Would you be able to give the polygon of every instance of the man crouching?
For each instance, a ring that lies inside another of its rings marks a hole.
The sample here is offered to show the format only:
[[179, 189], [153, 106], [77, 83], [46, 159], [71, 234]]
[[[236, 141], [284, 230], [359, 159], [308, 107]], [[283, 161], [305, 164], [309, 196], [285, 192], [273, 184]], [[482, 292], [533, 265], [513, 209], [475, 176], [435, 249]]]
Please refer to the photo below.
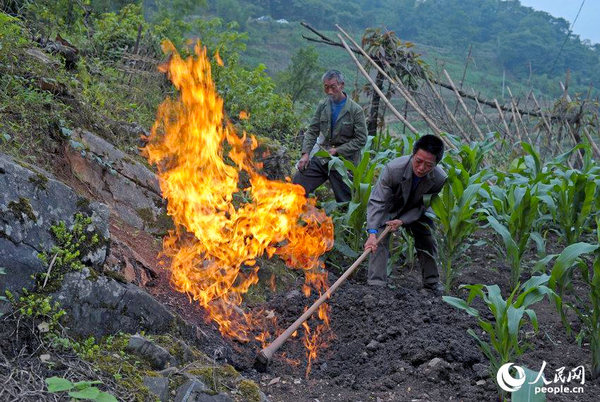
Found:
[[376, 185], [372, 190], [367, 209], [367, 225], [369, 236], [364, 245], [364, 250], [371, 249], [372, 253], [369, 260], [368, 285], [383, 286], [387, 284], [387, 263], [389, 256], [389, 242], [385, 241], [377, 248], [376, 241], [377, 234], [387, 225], [395, 232], [402, 225], [414, 237], [417, 255], [422, 272], [423, 287], [438, 296], [443, 295], [443, 287], [440, 282], [436, 261], [436, 243], [432, 233], [433, 221], [424, 214], [427, 208], [424, 202], [424, 195], [433, 196], [439, 194], [448, 176], [441, 167], [437, 166], [443, 157], [444, 145], [441, 139], [433, 135], [425, 135], [417, 140], [414, 146], [412, 155], [394, 159], [385, 166]]

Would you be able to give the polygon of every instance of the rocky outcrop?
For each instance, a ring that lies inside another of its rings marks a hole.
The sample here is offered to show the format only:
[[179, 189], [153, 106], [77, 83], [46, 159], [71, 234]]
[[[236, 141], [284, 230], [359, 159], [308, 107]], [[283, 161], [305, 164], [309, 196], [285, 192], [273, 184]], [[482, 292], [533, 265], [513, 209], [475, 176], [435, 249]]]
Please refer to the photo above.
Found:
[[166, 308], [147, 293], [133, 284], [124, 284], [110, 278], [103, 276], [95, 278], [91, 276], [89, 270], [84, 269], [80, 272], [74, 272], [67, 275], [64, 280], [62, 288], [53, 296], [67, 312], [67, 325], [75, 335], [87, 337], [92, 335], [98, 339], [103, 336], [115, 334], [119, 332], [132, 333], [144, 331], [156, 334], [166, 333], [175, 328], [175, 316], [169, 312]]
[[106, 259], [109, 235], [108, 224], [109, 211], [106, 205], [95, 202], [91, 203], [86, 199], [79, 197], [67, 186], [53, 178], [49, 173], [27, 166], [22, 166], [6, 155], [0, 155], [0, 239], [0, 267], [5, 267], [6, 275], [0, 275], [0, 291], [7, 289], [14, 293], [19, 293], [22, 288], [30, 288], [35, 281], [30, 277], [47, 269], [38, 258], [38, 254], [51, 249], [56, 243], [50, 229], [52, 225], [64, 220], [68, 228], [73, 224], [75, 214], [79, 212], [92, 218], [92, 224], [85, 229], [90, 232], [97, 232], [101, 239], [100, 245], [83, 259], [93, 267], [101, 267]]
[[108, 205], [112, 213], [120, 218], [132, 227], [152, 233], [161, 234], [172, 225], [170, 219], [165, 212], [165, 203], [162, 197], [157, 177], [145, 166], [124, 153], [105, 140], [87, 131], [77, 129], [75, 130], [63, 130], [69, 139], [65, 151], [73, 175], [94, 191], [102, 201]]

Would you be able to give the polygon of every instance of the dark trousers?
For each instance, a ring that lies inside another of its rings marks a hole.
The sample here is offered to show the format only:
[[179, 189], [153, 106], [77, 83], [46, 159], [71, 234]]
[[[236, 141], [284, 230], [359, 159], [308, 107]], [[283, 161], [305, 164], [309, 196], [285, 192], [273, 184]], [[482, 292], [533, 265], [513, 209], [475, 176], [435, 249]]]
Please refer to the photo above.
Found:
[[[403, 227], [414, 237], [418, 260], [421, 268], [423, 285], [433, 285], [439, 281], [439, 276], [436, 262], [437, 250], [435, 239], [432, 234], [433, 226], [433, 221], [426, 216], [422, 216], [420, 219]], [[386, 239], [379, 244], [375, 253], [371, 254], [369, 262], [368, 281], [369, 285], [384, 286], [387, 282], [387, 264], [389, 256], [389, 241]]]
[[351, 189], [344, 182], [341, 175], [335, 170], [328, 171], [327, 162], [323, 163], [317, 158], [312, 158], [304, 171], [298, 171], [294, 176], [292, 181], [294, 184], [298, 184], [304, 187], [307, 196], [312, 193], [329, 178], [329, 180], [337, 202], [351, 201]]

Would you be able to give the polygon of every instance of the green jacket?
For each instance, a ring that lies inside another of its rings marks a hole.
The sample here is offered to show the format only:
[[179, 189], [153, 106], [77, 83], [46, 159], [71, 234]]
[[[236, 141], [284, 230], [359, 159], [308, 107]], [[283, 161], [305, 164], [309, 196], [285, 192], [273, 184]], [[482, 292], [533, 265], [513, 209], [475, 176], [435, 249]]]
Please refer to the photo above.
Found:
[[346, 95], [346, 102], [339, 114], [338, 119], [335, 124], [333, 130], [331, 130], [331, 100], [327, 98], [320, 102], [312, 119], [308, 129], [305, 133], [302, 149], [302, 154], [306, 153], [310, 153], [315, 144], [320, 133], [324, 134], [325, 140], [322, 145], [326, 150], [334, 146], [337, 150], [338, 154], [351, 161], [356, 165], [360, 158], [360, 150], [366, 144], [367, 136], [367, 129], [364, 114], [360, 106]]

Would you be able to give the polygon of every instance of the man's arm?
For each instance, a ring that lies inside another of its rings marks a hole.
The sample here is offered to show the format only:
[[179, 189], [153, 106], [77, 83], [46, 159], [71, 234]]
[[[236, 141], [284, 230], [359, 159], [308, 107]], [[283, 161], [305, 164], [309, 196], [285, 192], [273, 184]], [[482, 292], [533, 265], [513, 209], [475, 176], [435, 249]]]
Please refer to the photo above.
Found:
[[386, 220], [386, 206], [391, 200], [393, 193], [391, 186], [391, 173], [389, 167], [385, 166], [375, 186], [372, 190], [367, 207], [367, 229], [378, 229], [383, 226]]
[[303, 154], [309, 154], [314, 146], [316, 142], [320, 132], [320, 118], [323, 107], [326, 102], [321, 102], [318, 106], [306, 132], [305, 131], [301, 153]]
[[357, 107], [354, 111], [353, 118], [354, 123], [353, 128], [354, 135], [353, 139], [337, 147], [336, 148], [338, 155], [351, 155], [360, 150], [366, 144], [367, 138], [367, 128], [364, 114], [361, 108]]

